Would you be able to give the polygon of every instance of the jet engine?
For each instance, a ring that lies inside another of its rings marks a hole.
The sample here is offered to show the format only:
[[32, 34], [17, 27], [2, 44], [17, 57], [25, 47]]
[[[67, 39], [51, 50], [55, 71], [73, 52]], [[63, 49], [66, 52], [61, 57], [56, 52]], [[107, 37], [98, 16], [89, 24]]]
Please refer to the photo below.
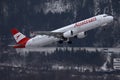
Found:
[[82, 32], [78, 33], [76, 37], [80, 39], [86, 37], [87, 33], [86, 35], [86, 32]]
[[63, 32], [63, 37], [66, 38], [74, 37], [73, 31], [71, 30], [69, 31], [68, 31], [64, 33]]

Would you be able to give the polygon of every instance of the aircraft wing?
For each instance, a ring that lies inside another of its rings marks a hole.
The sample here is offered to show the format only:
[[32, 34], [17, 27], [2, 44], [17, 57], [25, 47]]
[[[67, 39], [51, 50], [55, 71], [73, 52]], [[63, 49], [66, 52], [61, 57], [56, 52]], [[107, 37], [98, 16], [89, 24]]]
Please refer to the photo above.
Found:
[[36, 32], [31, 32], [30, 35], [32, 37], [38, 35], [43, 35], [52, 36], [58, 38], [62, 38], [63, 34], [62, 32], [57, 32], [45, 31], [34, 31]]

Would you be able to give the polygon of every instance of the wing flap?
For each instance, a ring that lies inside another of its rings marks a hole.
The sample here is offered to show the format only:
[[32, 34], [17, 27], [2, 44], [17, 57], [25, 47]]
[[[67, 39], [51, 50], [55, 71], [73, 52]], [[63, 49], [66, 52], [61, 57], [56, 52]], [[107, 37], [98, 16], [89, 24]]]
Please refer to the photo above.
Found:
[[61, 38], [63, 35], [63, 33], [61, 32], [57, 32], [45, 31], [34, 31], [36, 32], [31, 32], [30, 35], [32, 37], [38, 35], [43, 35], [52, 36], [57, 38]]

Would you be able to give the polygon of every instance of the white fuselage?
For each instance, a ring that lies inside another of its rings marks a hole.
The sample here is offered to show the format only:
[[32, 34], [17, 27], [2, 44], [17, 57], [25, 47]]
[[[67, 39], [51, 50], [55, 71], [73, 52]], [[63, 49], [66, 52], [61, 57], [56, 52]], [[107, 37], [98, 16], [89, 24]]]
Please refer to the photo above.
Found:
[[[75, 23], [64, 27], [62, 28], [51, 31], [52, 32], [62, 32], [62, 33], [66, 32], [70, 30], [72, 30], [74, 34], [74, 36], [78, 34], [79, 33], [87, 31], [98, 27], [103, 26], [112, 22], [113, 21], [113, 17], [111, 16], [105, 15], [107, 14], [101, 14], [103, 15], [99, 15], [85, 20], [78, 22]], [[54, 36], [52, 37], [53, 36], [42, 35], [38, 35], [32, 38], [26, 43], [25, 47], [28, 48], [39, 47], [47, 45], [60, 40], [59, 38], [55, 38]]]

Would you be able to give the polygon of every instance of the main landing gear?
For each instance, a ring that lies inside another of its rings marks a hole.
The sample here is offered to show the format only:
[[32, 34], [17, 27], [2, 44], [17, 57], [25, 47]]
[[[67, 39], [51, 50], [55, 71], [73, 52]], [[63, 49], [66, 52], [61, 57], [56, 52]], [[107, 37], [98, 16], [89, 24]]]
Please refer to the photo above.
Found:
[[64, 42], [67, 42], [68, 44], [72, 44], [72, 41], [68, 39], [64, 39], [66, 40], [59, 40], [58, 43], [61, 44]]

